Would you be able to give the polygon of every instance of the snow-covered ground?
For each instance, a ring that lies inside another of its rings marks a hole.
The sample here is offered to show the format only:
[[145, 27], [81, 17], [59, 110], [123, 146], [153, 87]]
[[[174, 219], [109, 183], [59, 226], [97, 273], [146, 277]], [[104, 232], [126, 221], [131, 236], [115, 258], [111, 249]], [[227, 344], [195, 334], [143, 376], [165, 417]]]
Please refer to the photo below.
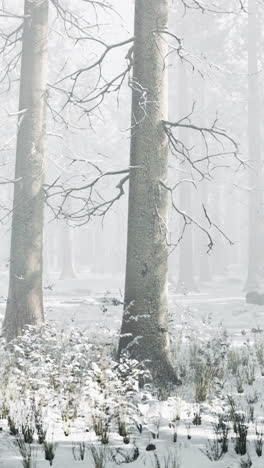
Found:
[[[176, 362], [183, 363], [185, 346], [197, 337], [197, 353], [202, 352], [199, 346], [205, 343], [204, 359], [212, 359], [207, 352], [208, 347], [216, 338], [217, 347], [222, 339], [227, 340], [222, 346], [228, 346], [230, 350], [238, 350], [226, 365], [235, 369], [226, 371], [223, 380], [229, 375], [229, 380], [222, 382], [218, 375], [209, 392], [207, 401], [201, 402], [195, 401], [195, 383], [188, 377], [184, 382], [167, 401], [158, 401], [157, 397], [149, 395], [139, 403], [143, 428], [142, 434], [132, 425], [128, 428], [130, 444], [126, 445], [117, 433], [110, 434], [110, 441], [104, 450], [109, 451], [108, 461], [104, 464], [95, 465], [87, 451], [85, 461], [74, 460], [72, 449], [79, 442], [87, 441], [88, 444], [97, 440], [92, 431], [88, 433], [81, 429], [77, 420], [72, 425], [69, 435], [65, 436], [59, 422], [54, 422], [54, 439], [58, 444], [53, 464], [57, 468], [72, 468], [80, 466], [110, 468], [125, 463], [122, 454], [124, 450], [132, 456], [135, 444], [139, 449], [139, 455], [136, 461], [128, 463], [131, 468], [151, 467], [172, 468], [230, 468], [251, 466], [259, 468], [264, 466], [264, 455], [259, 457], [256, 453], [256, 440], [261, 444], [264, 427], [264, 379], [261, 375], [256, 356], [252, 351], [255, 340], [263, 341], [262, 334], [264, 327], [264, 307], [245, 304], [242, 281], [229, 277], [216, 279], [213, 284], [200, 286], [200, 291], [194, 294], [177, 294], [175, 284], [170, 283], [169, 296], [170, 312], [174, 334], [171, 341], [175, 343], [180, 336], [182, 345], [175, 351]], [[89, 273], [81, 275], [77, 280], [58, 281], [55, 275], [45, 282], [45, 303], [47, 320], [58, 328], [66, 328], [72, 326], [96, 333], [100, 330], [107, 330], [110, 335], [118, 331], [122, 315], [122, 298], [123, 280], [122, 276], [96, 275]], [[21, 458], [14, 448], [14, 438], [9, 435], [5, 418], [1, 425], [3, 429], [0, 433], [0, 465], [4, 468], [17, 468], [22, 465]], [[226, 421], [227, 415], [231, 415], [233, 397], [236, 413], [245, 415], [240, 425], [245, 426], [247, 433], [247, 453], [243, 456], [235, 451], [237, 435], [234, 431], [234, 417]], [[228, 451], [217, 461], [211, 461], [208, 456], [217, 452], [217, 442], [222, 438], [214, 427], [222, 416], [228, 425]], [[6, 291], [6, 277], [3, 273], [0, 277], [0, 318], [4, 315]], [[49, 466], [49, 462], [44, 460], [43, 451], [37, 444], [37, 468]], [[111, 447], [116, 449], [120, 446], [122, 450], [115, 462], [110, 461]], [[201, 417], [201, 425], [194, 425], [195, 415]], [[155, 450], [146, 450], [150, 443], [155, 445]], [[252, 371], [254, 379], [247, 375]], [[159, 432], [159, 438], [153, 438], [156, 433]], [[243, 376], [235, 375], [242, 370]], [[241, 356], [247, 352], [246, 359]], [[250, 364], [255, 366], [253, 372]]]

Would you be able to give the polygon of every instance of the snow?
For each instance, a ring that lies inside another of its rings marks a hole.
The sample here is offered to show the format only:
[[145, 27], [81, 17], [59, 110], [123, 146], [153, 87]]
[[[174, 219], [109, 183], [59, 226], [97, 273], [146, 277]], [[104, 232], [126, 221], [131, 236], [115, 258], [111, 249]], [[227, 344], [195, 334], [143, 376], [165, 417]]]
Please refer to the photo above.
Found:
[[[196, 403], [194, 397], [194, 383], [189, 380], [175, 390], [174, 394], [164, 402], [147, 392], [138, 404], [143, 426], [142, 435], [133, 424], [129, 430], [130, 444], [125, 445], [117, 432], [110, 433], [109, 445], [105, 446], [107, 450], [119, 447], [123, 450], [132, 451], [134, 441], [140, 452], [139, 458], [134, 462], [128, 463], [131, 468], [153, 467], [158, 466], [154, 455], [158, 455], [161, 468], [234, 468], [242, 466], [240, 461], [250, 456], [254, 468], [263, 467], [263, 456], [257, 457], [255, 449], [255, 425], [262, 431], [264, 420], [263, 402], [264, 378], [257, 369], [255, 381], [250, 385], [243, 380], [244, 393], [238, 394], [236, 386], [236, 375], [231, 376], [222, 389], [211, 391], [207, 402]], [[169, 290], [169, 306], [175, 340], [184, 329], [185, 337], [182, 343], [188, 343], [189, 337], [196, 337], [198, 344], [217, 337], [226, 330], [230, 349], [245, 350], [257, 339], [262, 340], [264, 306], [247, 305], [244, 299], [241, 282], [233, 282], [228, 278], [218, 278], [214, 284], [204, 285], [198, 293], [185, 295], [177, 293], [175, 285], [171, 283]], [[73, 281], [58, 281], [55, 274], [46, 284], [53, 284], [52, 288], [45, 289], [45, 306], [48, 321], [58, 328], [78, 327], [91, 333], [92, 337], [100, 334], [115, 339], [119, 328], [122, 315], [122, 296], [123, 280], [122, 276], [96, 275], [88, 273]], [[230, 423], [229, 451], [219, 461], [211, 461], [205, 454], [209, 439], [212, 444], [215, 437], [213, 427], [219, 414], [225, 415], [228, 407], [227, 394], [234, 396], [239, 410], [248, 412], [249, 402], [254, 400], [257, 394], [257, 401], [250, 404], [254, 406], [254, 422], [248, 422], [248, 455], [238, 455], [234, 449], [234, 434]], [[92, 430], [86, 433], [84, 422], [78, 419], [71, 424], [69, 437], [64, 435], [62, 425], [58, 414], [54, 414], [52, 426], [49, 430], [49, 437], [58, 443], [53, 464], [55, 468], [91, 467], [95, 466], [87, 454], [84, 461], [74, 460], [72, 449], [79, 442], [95, 443], [101, 446]], [[0, 468], [17, 468], [22, 466], [21, 458], [14, 447], [14, 437], [9, 435], [6, 418], [0, 422]], [[0, 275], [0, 318], [4, 315], [6, 290], [6, 275]], [[37, 468], [49, 466], [49, 462], [44, 460], [43, 451], [40, 445], [35, 444], [37, 451]], [[168, 464], [168, 456], [176, 453], [179, 465]], [[196, 411], [201, 415], [202, 424], [197, 426], [192, 423]], [[111, 468], [119, 465], [109, 460], [104, 467]], [[147, 452], [146, 447], [150, 444], [155, 444], [156, 450]], [[98, 373], [100, 369], [95, 362], [91, 368], [93, 372]], [[173, 435], [177, 431], [177, 442], [173, 442]], [[176, 360], [181, 358], [181, 350]]]

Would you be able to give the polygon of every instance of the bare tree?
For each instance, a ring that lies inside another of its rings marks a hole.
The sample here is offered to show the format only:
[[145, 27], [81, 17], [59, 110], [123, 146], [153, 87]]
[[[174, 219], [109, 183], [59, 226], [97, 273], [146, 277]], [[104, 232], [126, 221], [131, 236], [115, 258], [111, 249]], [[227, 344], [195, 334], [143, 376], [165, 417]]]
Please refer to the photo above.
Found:
[[3, 326], [4, 332], [8, 340], [18, 335], [26, 324], [40, 325], [44, 320], [42, 290], [42, 262], [44, 193], [43, 189], [45, 166], [44, 153], [46, 85], [47, 81], [48, 37], [48, 18], [49, 0], [25, 0], [24, 9], [24, 19], [22, 39], [22, 60], [21, 67], [17, 143], [13, 211], [10, 262], [10, 273], [9, 288], [6, 312]]
[[144, 4], [139, 0], [135, 1], [135, 36], [133, 56], [134, 66], [131, 82], [132, 92], [132, 119], [128, 227], [125, 296], [125, 307], [119, 344], [119, 356], [125, 351], [140, 361], [145, 361], [151, 370], [154, 377], [162, 382], [176, 382], [177, 380], [170, 358], [167, 317], [168, 309], [167, 282], [167, 265], [168, 251], [167, 246], [168, 194], [159, 181], [167, 182], [168, 172], [168, 143], [162, 121], [167, 119], [168, 106], [167, 85], [167, 73], [165, 59], [167, 52], [167, 44], [161, 32], [167, 30], [168, 14], [168, 0], [147, 0]]
[[[226, 131], [219, 126], [217, 117], [210, 125], [198, 125], [193, 122], [195, 114], [195, 102], [189, 113], [173, 122], [167, 120], [167, 81], [166, 58], [171, 49], [176, 50], [181, 60], [187, 62], [193, 68], [188, 56], [183, 51], [181, 39], [168, 30], [168, 1], [148, 0], [143, 4], [137, 0], [135, 8], [135, 28], [133, 58], [133, 76], [131, 80], [132, 94], [132, 119], [129, 188], [129, 199], [125, 304], [118, 354], [126, 352], [141, 361], [145, 361], [151, 371], [154, 378], [160, 382], [178, 382], [170, 357], [167, 314], [168, 310], [167, 287], [167, 265], [169, 240], [168, 231], [168, 194], [174, 212], [182, 218], [183, 226], [176, 247], [184, 237], [189, 224], [193, 224], [206, 234], [208, 241], [208, 252], [213, 248], [212, 228], [232, 243], [222, 230], [210, 218], [207, 207], [202, 205], [205, 224], [197, 220], [189, 213], [179, 208], [174, 198], [174, 192], [184, 181], [180, 181], [170, 187], [168, 183], [168, 145], [178, 164], [182, 164], [191, 175], [191, 183], [195, 186], [195, 179], [210, 179], [219, 159], [231, 156], [240, 166], [244, 164], [240, 158], [238, 144]], [[198, 156], [188, 144], [182, 136], [186, 133], [202, 140], [202, 149]], [[168, 47], [168, 39], [176, 40], [176, 45]], [[201, 2], [193, 2], [200, 8]]]
[[258, 290], [260, 286], [259, 282], [264, 273], [260, 271], [263, 266], [262, 259], [260, 255], [262, 238], [261, 227], [263, 223], [262, 194], [261, 189], [262, 185], [261, 176], [260, 116], [260, 95], [259, 91], [258, 54], [259, 30], [257, 0], [249, 0], [248, 23], [248, 139], [248, 146], [250, 163], [249, 174], [249, 184], [250, 188], [249, 197], [249, 219], [248, 264], [248, 273], [246, 285], [247, 292], [253, 292]]

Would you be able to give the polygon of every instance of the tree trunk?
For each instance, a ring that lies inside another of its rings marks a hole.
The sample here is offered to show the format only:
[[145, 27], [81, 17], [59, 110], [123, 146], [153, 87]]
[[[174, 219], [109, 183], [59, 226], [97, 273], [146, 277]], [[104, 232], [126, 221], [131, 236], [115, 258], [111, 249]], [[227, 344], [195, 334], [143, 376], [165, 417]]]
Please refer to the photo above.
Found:
[[125, 351], [140, 361], [145, 361], [155, 379], [165, 383], [177, 380], [170, 361], [167, 314], [168, 310], [168, 298], [167, 294], [168, 284], [168, 252], [166, 239], [168, 214], [168, 196], [160, 181], [167, 182], [168, 168], [168, 142], [163, 129], [162, 120], [166, 120], [168, 111], [167, 78], [165, 59], [167, 52], [166, 42], [158, 31], [167, 29], [168, 13], [168, 0], [135, 0], [135, 32], [132, 107], [132, 121], [128, 223], [127, 255], [125, 291], [125, 306], [118, 351], [119, 355]]
[[44, 177], [44, 156], [43, 143], [45, 132], [45, 99], [47, 75], [48, 9], [49, 0], [25, 0], [24, 12], [25, 16], [23, 34], [19, 108], [20, 112], [18, 126], [15, 179], [19, 181], [15, 183], [14, 194], [11, 244], [9, 289], [7, 305], [4, 323], [4, 332], [8, 340], [18, 335], [26, 324], [39, 325], [44, 321], [42, 282], [43, 217], [44, 197], [43, 187]]
[[261, 173], [260, 132], [260, 110], [259, 105], [260, 101], [259, 86], [258, 63], [257, 59], [258, 39], [259, 34], [257, 16], [257, 0], [249, 0], [248, 27], [248, 70], [249, 74], [248, 79], [248, 115], [249, 157], [250, 161], [249, 184], [251, 188], [249, 195], [249, 217], [248, 224], [249, 228], [248, 251], [248, 274], [246, 284], [246, 291], [257, 291], [260, 286], [259, 282], [261, 274], [260, 269], [263, 258], [260, 258], [261, 248], [260, 244], [261, 238], [260, 232], [262, 223], [261, 216], [262, 209], [261, 204], [261, 187], [260, 183]]

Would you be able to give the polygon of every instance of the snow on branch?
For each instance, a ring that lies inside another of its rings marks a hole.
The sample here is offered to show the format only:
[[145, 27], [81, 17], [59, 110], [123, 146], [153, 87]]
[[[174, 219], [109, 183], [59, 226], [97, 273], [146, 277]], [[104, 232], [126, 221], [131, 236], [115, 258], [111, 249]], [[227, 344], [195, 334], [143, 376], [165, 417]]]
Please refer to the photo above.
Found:
[[[168, 139], [170, 149], [172, 154], [183, 162], [186, 161], [195, 172], [203, 179], [211, 175], [211, 173], [217, 166], [212, 163], [218, 158], [225, 156], [232, 156], [238, 163], [238, 168], [247, 164], [242, 160], [240, 156], [238, 143], [228, 134], [226, 130], [218, 126], [218, 118], [216, 117], [210, 126], [203, 126], [193, 123], [192, 118], [195, 107], [195, 103], [194, 101], [191, 112], [177, 121], [163, 121], [163, 127]], [[193, 151], [193, 147], [189, 148], [178, 134], [180, 129], [188, 130], [193, 132], [197, 135], [200, 135], [202, 139], [204, 155], [197, 158], [193, 159], [192, 155]], [[205, 173], [201, 166], [207, 161], [207, 172]], [[216, 146], [219, 150], [215, 151]]]
[[[89, 182], [81, 185], [69, 186], [69, 182], [59, 183], [60, 176], [51, 184], [45, 186], [45, 193], [46, 203], [51, 210], [55, 218], [59, 218], [68, 219], [75, 224], [80, 226], [88, 223], [93, 216], [104, 217], [116, 202], [125, 194], [124, 187], [129, 178], [130, 169], [113, 170], [109, 170], [105, 172], [101, 171], [99, 167], [94, 165], [99, 174]], [[99, 182], [104, 178], [126, 174], [116, 183], [117, 194], [106, 199], [100, 194], [98, 187]], [[52, 203], [50, 199], [55, 199], [56, 203]], [[71, 209], [69, 207], [69, 200]]]
[[208, 222], [210, 228], [208, 228], [198, 221], [192, 216], [179, 208], [176, 203], [174, 197], [174, 191], [175, 187], [171, 187], [167, 185], [164, 181], [160, 180], [159, 182], [161, 187], [168, 191], [170, 195], [172, 209], [181, 217], [183, 221], [183, 225], [181, 231], [177, 240], [175, 244], [168, 242], [168, 246], [173, 248], [173, 250], [179, 245], [183, 238], [188, 225], [192, 224], [205, 234], [208, 240], [208, 246], [207, 253], [210, 253], [213, 249], [214, 245], [213, 238], [213, 234], [211, 234], [211, 228], [215, 228], [228, 242], [232, 247], [233, 243], [231, 240], [217, 224], [212, 221], [204, 205], [202, 205], [206, 221]]
[[185, 14], [188, 9], [199, 10], [203, 13], [208, 12], [212, 13], [229, 14], [236, 14], [240, 12], [246, 12], [245, 4], [245, 0], [235, 0], [231, 1], [229, 0], [226, 2], [224, 1], [220, 2], [219, 0], [215, 1], [207, 0], [180, 0], [181, 5], [184, 7]]
[[[106, 95], [115, 92], [119, 92], [126, 77], [129, 73], [132, 67], [132, 53], [133, 47], [130, 47], [127, 52], [125, 57], [127, 64], [122, 70], [110, 78], [104, 77], [103, 68], [104, 61], [107, 56], [112, 50], [129, 45], [134, 42], [134, 38], [132, 37], [116, 43], [110, 44], [100, 41], [101, 46], [103, 46], [104, 50], [95, 61], [85, 67], [82, 67], [66, 75], [58, 80], [54, 83], [49, 83], [49, 88], [61, 93], [65, 99], [61, 110], [58, 114], [64, 110], [68, 104], [72, 104], [80, 110], [82, 114], [87, 114], [91, 112], [102, 103]], [[80, 85], [80, 79], [84, 77], [90, 72], [97, 72], [97, 77], [94, 85], [82, 92], [82, 88]]]
[[[0, 31], [0, 54], [3, 58], [2, 63], [2, 68], [0, 72], [0, 83], [8, 82], [7, 89], [8, 91], [11, 86], [12, 79], [11, 78], [12, 73], [16, 68], [20, 60], [21, 56], [21, 48], [17, 49], [17, 45], [21, 43], [22, 39], [23, 27], [23, 21], [19, 25], [14, 27], [11, 31], [4, 32], [2, 28]], [[21, 19], [21, 17], [13, 15], [12, 18]], [[3, 13], [1, 16], [5, 16]]]

